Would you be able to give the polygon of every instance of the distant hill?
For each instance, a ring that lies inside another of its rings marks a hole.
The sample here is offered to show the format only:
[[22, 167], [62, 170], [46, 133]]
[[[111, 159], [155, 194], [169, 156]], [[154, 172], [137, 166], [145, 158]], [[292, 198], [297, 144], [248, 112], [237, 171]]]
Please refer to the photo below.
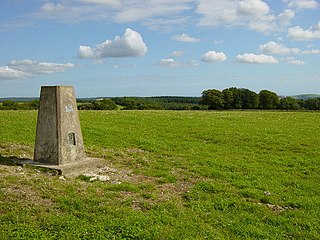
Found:
[[320, 98], [320, 94], [302, 94], [298, 95], [292, 96], [293, 98], [298, 99], [306, 100], [312, 98]]
[[32, 97], [9, 97], [7, 98], [0, 98], [0, 102], [6, 101], [8, 100], [16, 102], [30, 102], [34, 100], [38, 100], [40, 98]]
[[[8, 100], [16, 102], [30, 102], [34, 100], [39, 100], [39, 98], [33, 97], [8, 97], [6, 98], [0, 98], [0, 102], [6, 101]], [[95, 98], [79, 98], [76, 100], [81, 101], [94, 101], [98, 99], [102, 99], [98, 97]]]

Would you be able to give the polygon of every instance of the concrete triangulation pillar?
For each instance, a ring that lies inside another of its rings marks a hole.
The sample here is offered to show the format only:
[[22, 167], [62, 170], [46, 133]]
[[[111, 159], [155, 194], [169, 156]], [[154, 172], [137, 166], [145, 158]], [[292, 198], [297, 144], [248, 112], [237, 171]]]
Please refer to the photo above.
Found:
[[41, 90], [36, 133], [36, 137], [34, 157], [34, 162], [50, 165], [60, 165], [79, 162], [85, 160], [84, 147], [77, 106], [74, 94], [74, 90], [72, 86], [42, 86]]

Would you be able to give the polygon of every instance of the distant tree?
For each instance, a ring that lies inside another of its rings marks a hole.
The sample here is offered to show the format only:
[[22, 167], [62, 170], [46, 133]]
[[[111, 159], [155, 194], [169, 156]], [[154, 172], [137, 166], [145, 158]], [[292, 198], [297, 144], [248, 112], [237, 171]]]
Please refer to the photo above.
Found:
[[242, 88], [237, 88], [233, 87], [231, 88], [227, 88], [222, 91], [224, 99], [224, 109], [254, 109], [258, 107], [258, 94], [248, 89]]
[[4, 102], [3, 100], [2, 107], [3, 109], [10, 110], [15, 110], [19, 109], [19, 105], [18, 103], [11, 100], [5, 100]]
[[304, 104], [304, 108], [310, 110], [320, 110], [320, 98], [311, 98], [306, 100], [305, 100]]
[[274, 109], [278, 107], [279, 103], [279, 98], [276, 93], [272, 92], [268, 90], [261, 90], [259, 93], [259, 108], [264, 109]]
[[33, 100], [29, 102], [23, 102], [19, 104], [19, 109], [28, 110], [38, 110], [39, 106], [39, 100]]
[[222, 110], [224, 107], [224, 99], [223, 94], [221, 91], [214, 89], [210, 89], [202, 92], [202, 99], [201, 103], [205, 105], [209, 105], [209, 109]]
[[235, 109], [236, 107], [236, 103], [235, 99], [237, 94], [236, 88], [227, 88], [222, 91], [224, 100], [224, 109]]
[[252, 91], [248, 89], [241, 89], [242, 93], [242, 109], [254, 109], [258, 108], [259, 102], [259, 95], [253, 91]]
[[137, 100], [136, 100], [133, 98], [126, 97], [122, 100], [122, 104], [120, 104], [126, 107], [122, 108], [125, 110], [129, 110], [138, 109], [138, 104]]
[[300, 108], [300, 106], [297, 100], [291, 97], [287, 97], [280, 99], [280, 101], [279, 108], [285, 110], [299, 110]]
[[117, 105], [111, 100], [109, 99], [101, 99], [103, 100], [96, 101], [92, 103], [94, 107], [95, 110], [115, 110], [117, 109]]
[[95, 108], [94, 104], [92, 103], [94, 102], [79, 102], [78, 105], [78, 109], [81, 110], [94, 110]]

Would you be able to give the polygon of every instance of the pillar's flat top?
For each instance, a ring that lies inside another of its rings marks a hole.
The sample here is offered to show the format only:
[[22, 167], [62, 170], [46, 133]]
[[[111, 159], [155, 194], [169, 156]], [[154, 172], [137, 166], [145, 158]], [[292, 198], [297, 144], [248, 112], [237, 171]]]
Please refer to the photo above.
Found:
[[68, 86], [59, 85], [55, 86], [41, 86], [41, 88], [73, 88], [73, 86]]

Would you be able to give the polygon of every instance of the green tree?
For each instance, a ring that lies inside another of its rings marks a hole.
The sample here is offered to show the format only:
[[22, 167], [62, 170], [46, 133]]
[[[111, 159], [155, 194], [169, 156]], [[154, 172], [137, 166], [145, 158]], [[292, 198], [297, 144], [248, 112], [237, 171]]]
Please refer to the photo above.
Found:
[[235, 98], [236, 93], [235, 88], [227, 88], [222, 91], [224, 100], [224, 109], [235, 109]]
[[320, 98], [309, 98], [311, 99], [307, 99], [304, 103], [304, 105], [305, 109], [312, 110], [320, 110]]
[[259, 102], [259, 95], [253, 91], [252, 91], [248, 89], [241, 89], [242, 95], [242, 109], [254, 109], [258, 108]]
[[237, 88], [233, 87], [231, 88], [227, 88], [222, 91], [224, 98], [225, 103], [224, 108], [227, 109], [253, 109], [258, 107], [258, 94], [248, 89], [242, 88]]
[[287, 97], [280, 99], [280, 101], [279, 108], [285, 110], [299, 110], [300, 108], [300, 106], [297, 100], [291, 97]]
[[3, 109], [11, 110], [15, 110], [19, 109], [19, 105], [18, 103], [11, 100], [7, 100], [3, 101], [2, 105]]
[[224, 99], [223, 94], [221, 91], [214, 89], [210, 89], [202, 92], [202, 99], [201, 103], [205, 105], [209, 105], [209, 109], [222, 110], [224, 107]]
[[78, 109], [81, 110], [94, 110], [95, 108], [94, 104], [92, 103], [94, 102], [79, 102], [78, 105]]
[[32, 101], [20, 103], [19, 109], [28, 110], [37, 110], [39, 107], [39, 100], [32, 100]]
[[92, 103], [94, 105], [94, 109], [97, 110], [116, 110], [117, 108], [117, 106], [112, 100], [108, 99], [101, 99], [103, 100], [96, 101]]
[[261, 90], [259, 93], [259, 108], [264, 109], [274, 109], [278, 107], [279, 103], [279, 98], [276, 93], [272, 92], [268, 90]]

